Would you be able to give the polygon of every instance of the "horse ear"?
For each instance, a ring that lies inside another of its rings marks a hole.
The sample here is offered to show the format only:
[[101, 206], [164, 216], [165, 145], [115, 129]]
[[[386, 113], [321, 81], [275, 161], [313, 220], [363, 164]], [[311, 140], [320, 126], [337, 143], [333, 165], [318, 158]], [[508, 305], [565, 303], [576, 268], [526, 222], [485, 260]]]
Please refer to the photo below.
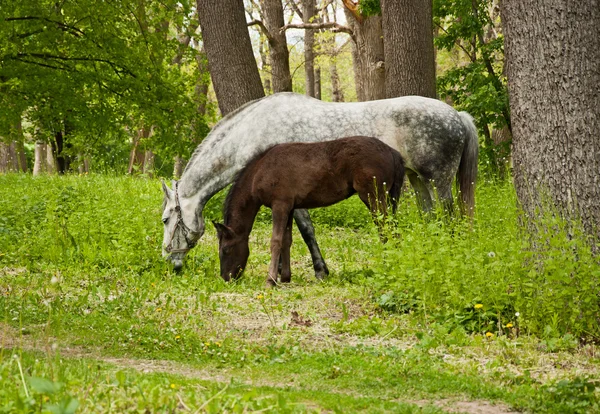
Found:
[[235, 233], [234, 232], [231, 228], [221, 223], [220, 223], [213, 221], [212, 222], [216, 230], [219, 237], [224, 236], [229, 238], [233, 237]]
[[168, 187], [164, 180], [162, 180], [161, 179], [162, 189], [167, 199], [171, 199], [173, 191]]

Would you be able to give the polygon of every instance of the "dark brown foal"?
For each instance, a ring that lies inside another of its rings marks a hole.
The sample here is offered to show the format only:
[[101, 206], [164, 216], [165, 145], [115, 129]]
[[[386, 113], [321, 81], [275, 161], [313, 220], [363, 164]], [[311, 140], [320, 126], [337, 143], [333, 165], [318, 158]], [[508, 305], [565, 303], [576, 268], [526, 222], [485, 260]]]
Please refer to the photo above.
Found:
[[274, 286], [277, 282], [278, 265], [281, 256], [282, 265], [280, 281], [284, 283], [291, 280], [290, 256], [293, 210], [297, 208], [307, 209], [331, 205], [347, 198], [356, 193], [372, 212], [378, 226], [382, 224], [378, 219], [379, 213], [387, 216], [387, 197], [389, 193], [395, 211], [404, 178], [404, 165], [400, 153], [377, 139], [368, 137], [350, 137], [332, 141], [316, 143], [293, 143], [274, 146], [253, 160], [241, 171], [227, 196], [224, 209], [224, 224], [214, 223], [218, 233], [221, 276], [226, 280], [239, 277], [246, 265], [249, 254], [248, 240], [258, 209], [264, 205], [272, 209], [273, 229], [271, 243], [271, 258], [267, 283]]

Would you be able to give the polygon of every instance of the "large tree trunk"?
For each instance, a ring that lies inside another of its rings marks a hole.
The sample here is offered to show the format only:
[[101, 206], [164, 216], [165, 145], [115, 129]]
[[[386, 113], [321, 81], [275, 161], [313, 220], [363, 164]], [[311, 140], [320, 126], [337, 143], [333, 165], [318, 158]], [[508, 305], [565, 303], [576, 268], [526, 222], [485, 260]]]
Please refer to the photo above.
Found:
[[529, 217], [534, 218], [539, 215], [539, 209], [545, 209], [544, 198], [547, 194], [561, 212], [568, 217], [579, 217], [589, 233], [600, 237], [600, 140], [597, 135], [600, 130], [600, 5], [598, 0], [575, 2], [564, 0], [503, 0], [502, 5], [509, 97], [512, 116], [514, 181], [519, 200]]
[[269, 42], [270, 51], [269, 58], [271, 69], [271, 79], [273, 92], [292, 92], [292, 79], [290, 71], [289, 58], [289, 54], [285, 32], [279, 30], [284, 26], [284, 18], [282, 0], [261, 0], [261, 7], [264, 18], [264, 23], [266, 28], [269, 33], [267, 37]]
[[388, 98], [411, 95], [417, 95], [435, 98], [436, 94], [435, 63], [433, 41], [432, 14], [432, 0], [381, 0], [383, 35], [383, 41], [385, 45], [385, 72], [386, 94]]
[[221, 112], [223, 116], [249, 101], [263, 97], [264, 93], [255, 59], [253, 53], [244, 13], [244, 6], [242, 0], [227, 0], [213, 1], [197, 0], [197, 9], [203, 38], [204, 46], [208, 59], [208, 63], [213, 84]]
[[[304, 61], [305, 73], [305, 91], [306, 95], [313, 97], [315, 96], [315, 84], [314, 61], [315, 29], [305, 29], [304, 44], [304, 55], [305, 63]], [[302, 0], [303, 4], [303, 21], [305, 24], [312, 23], [316, 15], [316, 11], [315, 0]]]
[[364, 17], [359, 14], [357, 10], [351, 10], [346, 6], [348, 2], [344, 1], [345, 8], [344, 9], [348, 23], [354, 32], [353, 57], [357, 95], [359, 101], [365, 101], [381, 99], [385, 98], [385, 79], [384, 48], [382, 26], [382, 19], [379, 15]]

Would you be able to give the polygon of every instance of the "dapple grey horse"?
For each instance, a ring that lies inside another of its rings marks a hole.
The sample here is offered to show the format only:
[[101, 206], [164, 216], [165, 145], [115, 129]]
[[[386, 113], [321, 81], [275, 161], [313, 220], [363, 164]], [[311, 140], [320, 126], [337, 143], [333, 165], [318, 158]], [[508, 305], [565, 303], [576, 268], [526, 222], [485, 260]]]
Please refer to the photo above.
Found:
[[[253, 158], [274, 145], [289, 142], [326, 141], [356, 135], [375, 137], [399, 151], [405, 161], [406, 173], [416, 193], [421, 208], [425, 211], [431, 210], [434, 199], [434, 186], [440, 200], [448, 210], [452, 208], [452, 182], [457, 177], [461, 210], [471, 216], [473, 212], [475, 183], [477, 174], [478, 142], [477, 131], [471, 116], [464, 112], [458, 112], [448, 105], [435, 99], [414, 96], [355, 103], [332, 103], [293, 93], [278, 93], [246, 104], [221, 119], [195, 151], [179, 181], [173, 181], [173, 189], [162, 183], [165, 196], [162, 217], [164, 226], [163, 255], [172, 262], [176, 270], [182, 269], [184, 257], [203, 235], [205, 228], [202, 212], [206, 203], [212, 196], [232, 182], [237, 173]], [[328, 271], [315, 239], [313, 227], [307, 210], [296, 210], [293, 216], [310, 251], [316, 276], [322, 279]]]

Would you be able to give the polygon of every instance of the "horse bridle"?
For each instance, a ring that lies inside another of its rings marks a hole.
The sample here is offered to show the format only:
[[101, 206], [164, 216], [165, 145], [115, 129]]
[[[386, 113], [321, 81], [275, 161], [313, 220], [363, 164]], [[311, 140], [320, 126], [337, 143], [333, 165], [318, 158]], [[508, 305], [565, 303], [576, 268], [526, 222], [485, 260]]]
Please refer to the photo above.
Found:
[[[177, 214], [177, 221], [171, 233], [170, 238], [168, 244], [165, 248], [165, 251], [170, 254], [175, 253], [186, 253], [190, 250], [196, 245], [196, 241], [193, 241], [188, 238], [188, 236], [192, 231], [184, 222], [182, 216], [181, 208], [178, 195], [178, 183], [175, 183], [175, 211]], [[172, 243], [175, 237], [175, 234], [178, 228], [182, 231], [184, 237], [188, 247], [185, 248], [175, 249], [172, 248]]]

